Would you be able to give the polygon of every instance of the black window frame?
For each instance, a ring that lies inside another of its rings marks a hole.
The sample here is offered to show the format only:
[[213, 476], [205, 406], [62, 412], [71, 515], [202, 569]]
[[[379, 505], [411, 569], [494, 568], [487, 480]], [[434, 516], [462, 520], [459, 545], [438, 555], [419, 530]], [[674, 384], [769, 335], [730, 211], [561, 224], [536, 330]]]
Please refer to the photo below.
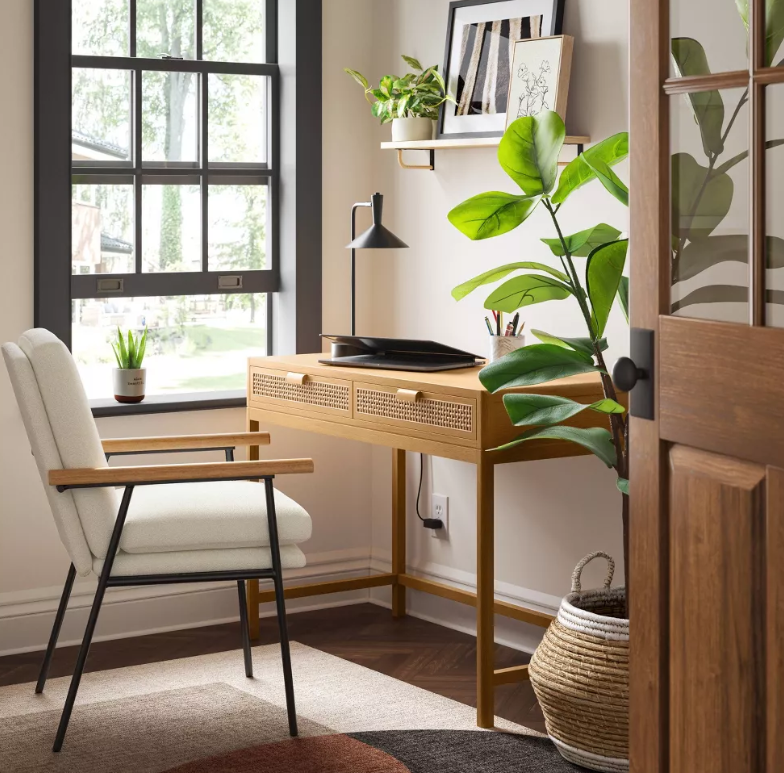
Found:
[[[321, 111], [320, 98], [313, 104], [312, 79], [294, 78], [289, 101], [297, 105], [311, 99], [309, 115], [300, 122], [299, 112], [287, 111], [286, 123], [297, 122], [289, 140], [281, 134], [281, 77], [279, 63], [278, 0], [266, 0], [266, 62], [262, 64], [217, 62], [201, 59], [203, 0], [194, 0], [196, 19], [196, 60], [135, 58], [135, 0], [130, 0], [130, 54], [127, 58], [71, 54], [71, 0], [35, 0], [35, 324], [52, 331], [71, 348], [71, 299], [89, 298], [266, 293], [268, 355], [274, 352], [273, 307], [279, 300], [286, 313], [285, 326], [295, 331], [294, 344], [297, 352], [319, 350], [317, 329], [321, 314], [321, 150], [321, 123], [313, 121], [313, 110]], [[208, 271], [207, 217], [202, 218], [202, 271], [190, 273], [141, 273], [141, 218], [135, 218], [136, 274], [71, 274], [71, 182], [134, 182], [134, 205], [140, 211], [142, 186], [148, 182], [197, 180], [201, 188], [202, 212], [206, 214], [209, 184], [262, 183], [269, 186], [268, 213], [270, 244], [267, 268], [259, 270]], [[268, 96], [269, 136], [268, 158], [263, 164], [209, 164], [208, 159], [207, 110], [200, 110], [200, 155], [198, 166], [141, 164], [141, 95], [143, 71], [190, 71], [199, 74], [199, 102], [208, 99], [208, 73], [266, 75], [270, 88]], [[132, 72], [133, 97], [132, 164], [78, 162], [71, 159], [71, 70], [78, 67], [119, 69]], [[287, 23], [297, 26], [294, 35], [285, 35], [284, 61], [321, 73], [321, 0], [289, 0], [294, 14], [287, 7]], [[93, 414], [150, 413], [229, 407], [245, 405], [245, 390], [234, 392], [206, 392], [152, 397], [133, 407], [107, 401], [93, 401]], [[307, 201], [298, 195], [287, 205], [291, 233], [281, 233], [281, 144], [285, 143], [291, 185], [308, 191]], [[122, 291], [99, 291], [98, 280], [122, 279]], [[296, 209], [308, 208], [308, 236], [303, 235]], [[219, 276], [241, 279], [241, 288], [219, 287]], [[284, 250], [284, 270], [287, 282], [281, 283], [281, 263]], [[284, 351], [291, 338], [282, 337]]]

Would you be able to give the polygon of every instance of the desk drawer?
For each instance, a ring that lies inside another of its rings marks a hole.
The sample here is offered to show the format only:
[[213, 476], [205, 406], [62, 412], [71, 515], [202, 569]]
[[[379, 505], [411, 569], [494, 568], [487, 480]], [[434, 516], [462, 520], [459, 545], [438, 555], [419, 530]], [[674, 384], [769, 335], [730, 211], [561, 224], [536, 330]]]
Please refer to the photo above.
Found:
[[472, 399], [434, 393], [405, 390], [358, 382], [354, 382], [354, 419], [413, 428], [430, 433], [467, 438], [476, 438], [476, 401]]
[[264, 403], [297, 408], [307, 408], [316, 412], [351, 417], [351, 382], [326, 377], [251, 367], [250, 400], [256, 403]]

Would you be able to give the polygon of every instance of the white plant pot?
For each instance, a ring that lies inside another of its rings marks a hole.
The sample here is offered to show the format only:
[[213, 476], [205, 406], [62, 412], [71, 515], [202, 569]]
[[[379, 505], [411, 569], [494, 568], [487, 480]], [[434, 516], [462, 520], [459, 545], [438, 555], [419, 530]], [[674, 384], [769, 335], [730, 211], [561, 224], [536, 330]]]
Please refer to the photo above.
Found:
[[113, 368], [113, 380], [114, 396], [117, 401], [121, 403], [139, 403], [144, 400], [146, 392], [146, 369], [125, 369]]
[[432, 140], [434, 135], [435, 125], [435, 121], [427, 118], [419, 117], [410, 117], [406, 118], [395, 118], [392, 122], [392, 142], [408, 142], [428, 140]]

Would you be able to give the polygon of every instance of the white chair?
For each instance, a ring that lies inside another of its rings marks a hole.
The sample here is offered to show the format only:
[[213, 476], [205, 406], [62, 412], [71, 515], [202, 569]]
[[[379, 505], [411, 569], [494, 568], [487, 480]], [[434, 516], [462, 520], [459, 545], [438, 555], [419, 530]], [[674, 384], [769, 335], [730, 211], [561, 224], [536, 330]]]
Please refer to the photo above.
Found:
[[[268, 444], [268, 433], [130, 439], [101, 442], [74, 361], [64, 344], [47, 330], [37, 329], [26, 332], [17, 344], [7, 344], [1, 347], [32, 450], [62, 542], [72, 561], [35, 691], [42, 693], [76, 573], [98, 575], [98, 586], [52, 750], [61, 750], [106, 587], [227, 580], [237, 581], [246, 676], [253, 677], [244, 581], [260, 578], [274, 581], [290, 734], [296, 736], [297, 726], [281, 570], [305, 566], [305, 557], [297, 545], [311, 537], [311, 519], [305, 510], [273, 487], [274, 475], [313, 472], [311, 459], [234, 462], [234, 446]], [[218, 463], [119, 467], [108, 467], [107, 455], [185, 450], [225, 450], [227, 461]]]

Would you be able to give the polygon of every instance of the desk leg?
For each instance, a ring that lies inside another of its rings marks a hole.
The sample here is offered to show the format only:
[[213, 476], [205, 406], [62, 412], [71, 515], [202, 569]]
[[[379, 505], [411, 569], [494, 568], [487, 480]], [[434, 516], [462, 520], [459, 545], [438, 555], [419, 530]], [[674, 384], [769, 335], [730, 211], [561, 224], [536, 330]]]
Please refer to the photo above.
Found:
[[[259, 593], [259, 580], [247, 580], [246, 587], [248, 614], [248, 622], [251, 640], [256, 640], [260, 637]], [[248, 459], [252, 462], [260, 459], [259, 446], [250, 446], [248, 449]], [[260, 428], [259, 422], [254, 420], [247, 420], [247, 431], [252, 432], [258, 432]], [[260, 492], [260, 497], [263, 493], [264, 492]]]
[[[401, 575], [406, 572], [406, 451], [399, 449], [393, 449], [393, 459], [392, 476], [393, 480], [392, 501], [392, 574]], [[395, 583], [392, 587], [392, 607], [393, 617], [403, 617], [406, 613], [406, 587]]]
[[492, 728], [494, 724], [494, 464], [483, 453], [477, 465], [477, 666], [477, 726], [484, 728]]

